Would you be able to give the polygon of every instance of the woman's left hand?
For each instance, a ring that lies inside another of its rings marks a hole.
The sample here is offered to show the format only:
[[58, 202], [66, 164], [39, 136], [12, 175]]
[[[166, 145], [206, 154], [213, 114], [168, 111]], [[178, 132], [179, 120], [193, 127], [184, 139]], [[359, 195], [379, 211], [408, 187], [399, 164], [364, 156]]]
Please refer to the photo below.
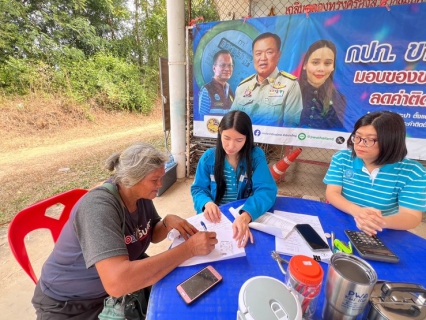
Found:
[[382, 215], [381, 211], [372, 207], [362, 207], [354, 218], [355, 221], [358, 228], [363, 231], [367, 234], [371, 236], [376, 235], [378, 231], [382, 231], [386, 224], [386, 223]]
[[243, 212], [237, 217], [233, 223], [232, 227], [233, 231], [233, 238], [237, 241], [238, 245], [238, 247], [245, 247], [247, 243], [249, 238], [250, 238], [250, 242], [253, 243], [253, 236], [250, 230], [248, 225], [251, 220], [251, 216], [246, 212]]
[[181, 218], [181, 217], [174, 215], [167, 215], [164, 219], [165, 222], [167, 226], [168, 231], [169, 231], [174, 228], [174, 229], [178, 230], [184, 239], [186, 240], [191, 236], [197, 233], [198, 231], [195, 227], [186, 220]]

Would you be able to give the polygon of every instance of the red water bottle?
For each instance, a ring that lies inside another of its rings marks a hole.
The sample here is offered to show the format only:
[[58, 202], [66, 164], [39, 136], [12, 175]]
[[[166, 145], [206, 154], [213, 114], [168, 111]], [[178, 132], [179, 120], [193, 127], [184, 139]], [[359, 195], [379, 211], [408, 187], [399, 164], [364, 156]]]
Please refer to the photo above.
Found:
[[302, 307], [302, 316], [304, 320], [308, 320], [313, 319], [321, 290], [324, 272], [319, 263], [311, 258], [303, 255], [295, 255], [290, 260], [285, 278], [285, 282], [287, 286], [293, 289], [298, 296]]

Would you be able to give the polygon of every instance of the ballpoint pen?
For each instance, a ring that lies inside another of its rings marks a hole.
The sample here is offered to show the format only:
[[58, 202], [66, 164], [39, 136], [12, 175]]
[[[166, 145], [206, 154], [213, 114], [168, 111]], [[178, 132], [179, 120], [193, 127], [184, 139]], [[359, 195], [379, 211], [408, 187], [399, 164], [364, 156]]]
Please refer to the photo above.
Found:
[[331, 240], [332, 250], [332, 254], [336, 253], [335, 252], [335, 247], [334, 245], [335, 235], [333, 231], [331, 233]]
[[202, 220], [200, 223], [204, 229], [206, 232], [207, 230], [207, 228], [204, 222]]

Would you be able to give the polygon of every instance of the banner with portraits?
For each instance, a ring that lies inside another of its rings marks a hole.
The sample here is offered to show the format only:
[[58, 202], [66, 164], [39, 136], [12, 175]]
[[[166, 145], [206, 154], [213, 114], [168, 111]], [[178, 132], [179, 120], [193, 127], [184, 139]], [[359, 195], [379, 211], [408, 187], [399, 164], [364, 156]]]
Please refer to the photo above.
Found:
[[252, 119], [255, 141], [262, 143], [313, 147], [343, 150], [357, 120], [368, 112], [387, 110], [398, 113], [404, 118], [407, 131], [408, 158], [426, 159], [426, 35], [424, 28], [426, 17], [426, 3], [385, 7], [279, 16], [197, 24], [193, 29], [194, 58], [193, 71], [194, 103], [194, 136], [216, 138], [219, 123], [224, 114], [232, 110], [246, 111]]

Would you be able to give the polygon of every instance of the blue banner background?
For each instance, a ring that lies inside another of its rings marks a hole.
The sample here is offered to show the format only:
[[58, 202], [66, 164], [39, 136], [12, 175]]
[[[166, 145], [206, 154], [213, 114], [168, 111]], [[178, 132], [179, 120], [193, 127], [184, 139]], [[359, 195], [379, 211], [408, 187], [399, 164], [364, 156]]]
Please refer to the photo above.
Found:
[[[231, 78], [228, 82], [234, 91], [242, 80], [254, 73], [251, 45], [254, 38], [263, 32], [272, 32], [278, 34], [282, 40], [282, 53], [277, 69], [299, 76], [304, 55], [309, 46], [317, 40], [324, 39], [334, 42], [337, 48], [336, 67], [334, 77], [334, 82], [338, 90], [346, 96], [347, 104], [344, 122], [345, 132], [351, 132], [355, 121], [368, 112], [380, 110], [389, 110], [400, 113], [405, 119], [408, 137], [426, 139], [426, 105], [421, 106], [373, 105], [368, 101], [373, 93], [397, 93], [402, 89], [408, 94], [413, 91], [424, 92], [425, 82], [414, 84], [403, 84], [354, 83], [356, 71], [394, 71], [413, 70], [424, 71], [426, 66], [426, 35], [425, 31], [426, 11], [426, 4], [409, 4], [411, 5], [392, 6], [389, 12], [385, 7], [328, 12], [312, 13], [308, 16], [304, 14], [280, 16], [198, 24], [193, 28], [194, 68], [194, 121], [204, 121], [198, 112], [198, 95], [200, 88], [213, 77], [212, 58], [214, 53], [220, 49], [228, 49], [233, 55], [235, 67]], [[396, 59], [392, 62], [344, 62], [348, 48], [355, 45], [368, 47], [374, 40], [381, 44], [389, 44]], [[421, 43], [418, 61], [407, 62], [404, 57], [411, 41]], [[416, 114], [425, 117], [416, 119]]]

